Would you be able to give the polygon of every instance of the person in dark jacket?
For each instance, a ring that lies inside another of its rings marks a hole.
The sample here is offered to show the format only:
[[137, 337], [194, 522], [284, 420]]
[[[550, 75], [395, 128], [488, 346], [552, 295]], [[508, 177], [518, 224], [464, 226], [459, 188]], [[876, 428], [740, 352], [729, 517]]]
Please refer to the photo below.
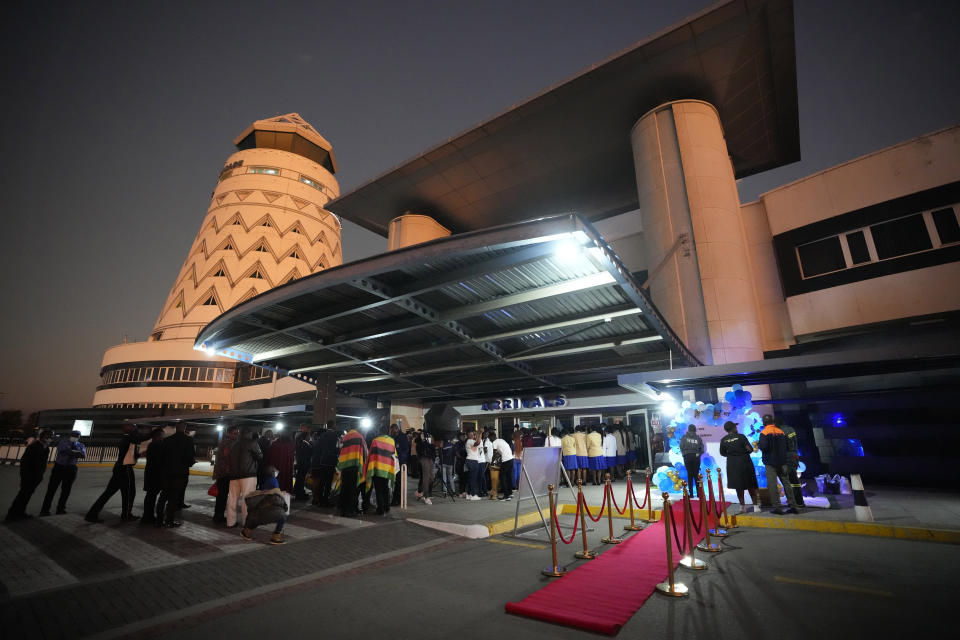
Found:
[[777, 415], [774, 420], [774, 424], [783, 431], [787, 439], [787, 462], [788, 478], [793, 492], [797, 502], [801, 507], [805, 506], [798, 472], [799, 466], [799, 452], [797, 435], [796, 431], [792, 426], [784, 424], [783, 419]]
[[65, 507], [77, 474], [77, 461], [85, 457], [85, 448], [80, 439], [81, 431], [73, 431], [68, 438], [61, 438], [56, 447], [56, 457], [40, 512], [40, 516], [49, 516], [53, 499], [59, 487], [61, 492], [56, 511], [57, 515], [66, 513]]
[[336, 428], [333, 420], [327, 422], [325, 430], [320, 435], [315, 445], [316, 449], [314, 463], [317, 469], [317, 473], [314, 478], [313, 497], [313, 504], [320, 506], [332, 506], [331, 499], [331, 486], [336, 469], [339, 453], [339, 443], [342, 432]]
[[99, 515], [106, 503], [118, 490], [121, 494], [121, 521], [134, 521], [139, 518], [131, 513], [135, 499], [135, 483], [134, 466], [139, 455], [139, 443], [147, 439], [150, 435], [139, 433], [133, 423], [124, 423], [121, 428], [122, 432], [118, 448], [118, 455], [111, 478], [106, 488], [90, 508], [85, 517], [88, 522], [100, 523], [104, 522]]
[[162, 490], [158, 501], [156, 517], [165, 527], [176, 527], [181, 525], [180, 514], [180, 507], [183, 503], [184, 495], [189, 479], [189, 469], [195, 462], [195, 447], [193, 439], [185, 434], [185, 424], [177, 423], [175, 432], [163, 440], [161, 449], [162, 453], [162, 471], [161, 486]]
[[270, 480], [274, 476], [268, 476], [266, 472], [267, 460], [270, 447], [275, 438], [273, 431], [268, 429], [256, 440], [263, 456], [258, 472], [257, 486], [261, 489], [264, 482]]
[[144, 473], [144, 486], [145, 496], [143, 506], [143, 515], [140, 521], [142, 525], [157, 524], [158, 520], [156, 516], [156, 502], [162, 487], [162, 479], [163, 475], [162, 466], [162, 446], [164, 433], [162, 428], [154, 428], [151, 433], [151, 438], [145, 454], [146, 462]]
[[[763, 422], [764, 426], [759, 437], [758, 447], [762, 453], [762, 459], [765, 467], [769, 500], [773, 507], [771, 513], [779, 514], [790, 513], [801, 513], [802, 511], [790, 487], [787, 468], [787, 438], [783, 431], [776, 426], [772, 415], [763, 415]], [[783, 486], [789, 506], [787, 510], [781, 509], [777, 484], [778, 478]]]
[[306, 489], [306, 478], [311, 468], [313, 453], [313, 444], [310, 431], [310, 426], [306, 424], [302, 424], [295, 440], [296, 450], [295, 456], [296, 470], [293, 497], [297, 500], [305, 500], [309, 498]]
[[231, 477], [230, 455], [231, 449], [239, 437], [239, 427], [232, 425], [227, 428], [217, 448], [217, 453], [213, 471], [213, 479], [216, 483], [217, 489], [213, 519], [213, 523], [222, 524], [226, 523], [225, 513]]
[[275, 468], [269, 465], [262, 466], [268, 476], [260, 490], [252, 493], [244, 499], [247, 506], [247, 515], [244, 520], [244, 524], [240, 534], [242, 538], [249, 541], [253, 541], [253, 529], [262, 524], [277, 523], [268, 544], [277, 545], [285, 543], [282, 531], [286, 521], [286, 502], [281, 494], [277, 480], [278, 472]]
[[256, 490], [256, 480], [258, 468], [262, 455], [258, 445], [253, 438], [253, 432], [248, 428], [243, 428], [240, 433], [240, 437], [230, 450], [231, 477], [228, 494], [226, 513], [226, 523], [228, 527], [238, 526], [237, 509], [237, 504], [240, 503], [240, 516], [239, 521], [245, 521], [247, 514], [247, 506], [243, 498], [248, 494]]
[[726, 487], [736, 490], [742, 513], [746, 511], [745, 498], [745, 492], [749, 492], [753, 504], [758, 505], [757, 487], [758, 486], [753, 464], [750, 455], [753, 451], [753, 447], [744, 435], [737, 432], [737, 424], [728, 420], [723, 426], [728, 435], [721, 439], [719, 453], [727, 458]]
[[396, 447], [396, 451], [399, 462], [397, 469], [397, 473], [395, 478], [391, 506], [400, 506], [401, 479], [400, 475], [403, 471], [403, 465], [409, 465], [410, 449], [410, 443], [407, 437], [400, 429], [399, 425], [395, 423], [390, 425], [389, 435], [394, 439]]
[[702, 440], [697, 434], [696, 425], [689, 425], [686, 433], [680, 438], [680, 448], [687, 474], [688, 480], [687, 480], [691, 497], [696, 496], [696, 487], [697, 477], [700, 473], [701, 461], [701, 456], [704, 451], [704, 445]]
[[4, 522], [10, 522], [31, 517], [25, 510], [35, 490], [41, 482], [46, 469], [47, 460], [49, 455], [49, 443], [53, 435], [51, 430], [42, 430], [37, 438], [27, 446], [20, 460], [20, 488], [7, 513]]

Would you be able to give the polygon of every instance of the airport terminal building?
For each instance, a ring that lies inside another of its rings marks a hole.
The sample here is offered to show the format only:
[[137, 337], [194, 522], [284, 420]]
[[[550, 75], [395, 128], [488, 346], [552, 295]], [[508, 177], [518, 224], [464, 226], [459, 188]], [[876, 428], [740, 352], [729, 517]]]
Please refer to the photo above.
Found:
[[[209, 209], [149, 342], [117, 346], [106, 353], [94, 405], [101, 409], [207, 410], [196, 422], [291, 414], [315, 423], [376, 413], [419, 429], [425, 411], [438, 402], [456, 407], [464, 422], [505, 431], [521, 426], [552, 427], [620, 420], [642, 434], [649, 459], [664, 397], [711, 400], [737, 382], [797, 428], [808, 468], [868, 472], [877, 480], [935, 482], [946, 472], [940, 458], [960, 444], [949, 403], [960, 372], [960, 125], [939, 131], [846, 162], [741, 203], [736, 180], [799, 160], [800, 148], [792, 1], [738, 0], [711, 7], [340, 196], [330, 145], [296, 115], [257, 122], [237, 140], [239, 152], [228, 159]], [[339, 217], [387, 237], [387, 253], [340, 265]]]

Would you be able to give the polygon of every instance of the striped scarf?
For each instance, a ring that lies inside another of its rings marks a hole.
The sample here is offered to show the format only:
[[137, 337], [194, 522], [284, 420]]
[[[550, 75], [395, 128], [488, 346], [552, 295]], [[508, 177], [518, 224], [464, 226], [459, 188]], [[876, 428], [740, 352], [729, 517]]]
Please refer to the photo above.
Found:
[[392, 482], [396, 472], [394, 458], [396, 451], [395, 442], [390, 436], [382, 435], [373, 440], [370, 447], [370, 452], [366, 467], [366, 477], [367, 491], [371, 488], [374, 477], [386, 478]]
[[346, 469], [357, 468], [359, 471], [358, 483], [362, 482], [364, 473], [365, 443], [361, 434], [354, 429], [343, 436], [342, 445], [339, 456], [337, 468], [341, 472]]

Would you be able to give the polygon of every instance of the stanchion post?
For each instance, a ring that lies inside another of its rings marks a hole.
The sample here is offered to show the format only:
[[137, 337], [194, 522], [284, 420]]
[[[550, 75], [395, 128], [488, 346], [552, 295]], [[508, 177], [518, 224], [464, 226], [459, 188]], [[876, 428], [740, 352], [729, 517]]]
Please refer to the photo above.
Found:
[[631, 471], [626, 471], [627, 501], [629, 503], [630, 515], [630, 524], [624, 526], [624, 530], [629, 531], [638, 531], [643, 528], [635, 523], [634, 506], [634, 491], [632, 483]]
[[401, 465], [401, 472], [400, 476], [401, 488], [400, 494], [401, 502], [400, 506], [402, 510], [407, 510], [407, 466], [405, 463]]
[[646, 496], [647, 512], [648, 510], [646, 521], [648, 524], [654, 521], [653, 517], [652, 502], [650, 491], [650, 480], [652, 476], [652, 471], [649, 466], [646, 470], [645, 492]]
[[[711, 512], [714, 516], [715, 527], [711, 532], [716, 538], [723, 538], [729, 535], [724, 525], [721, 524], [721, 517], [716, 514], [716, 507], [717, 503], [715, 499], [714, 505], [710, 505]], [[720, 487], [720, 470], [718, 466], [717, 471], [718, 489], [721, 493], [721, 498], [720, 502], [723, 518], [726, 519], [726, 509], [723, 500], [722, 491]], [[707, 481], [710, 487], [709, 495], [713, 496], [713, 487], [711, 475], [711, 470], [707, 468]]]
[[723, 520], [723, 527], [725, 528], [729, 527], [729, 519], [727, 511], [728, 509], [725, 499], [725, 492], [723, 482], [722, 471], [718, 466], [717, 471], [717, 478], [718, 490]]
[[583, 550], [575, 552], [575, 557], [588, 560], [596, 558], [598, 555], [590, 551], [588, 547], [587, 530], [585, 519], [586, 502], [582, 492], [582, 481], [577, 480], [578, 496], [578, 508], [582, 538]]
[[707, 508], [707, 500], [704, 499], [703, 476], [698, 474], [697, 479], [697, 484], [701, 515], [701, 522], [704, 529], [704, 540], [696, 547], [698, 550], [712, 553], [719, 553], [723, 549], [716, 543], [711, 543], [710, 539], [711, 533]]
[[549, 577], [559, 577], [567, 574], [566, 570], [559, 567], [557, 557], [557, 535], [555, 509], [554, 484], [548, 485], [549, 499], [549, 510], [551, 541], [552, 563], [552, 567], [543, 569], [542, 574]]
[[620, 544], [622, 540], [614, 536], [612, 518], [614, 506], [610, 474], [607, 472], [605, 482], [605, 491], [608, 521], [609, 535], [601, 540], [602, 543], [607, 544]]
[[683, 493], [684, 513], [684, 530], [686, 547], [689, 555], [682, 558], [679, 564], [684, 567], [691, 570], [706, 570], [707, 566], [705, 562], [695, 557], [695, 548], [693, 544], [692, 523], [692, 510], [690, 496], [687, 487], [686, 482], [681, 481]]
[[663, 502], [662, 521], [663, 521], [666, 538], [666, 545], [668, 572], [668, 578], [666, 582], [660, 583], [655, 588], [663, 594], [674, 597], [680, 597], [688, 595], [688, 589], [684, 584], [675, 582], [673, 554], [673, 542], [671, 538], [672, 518], [669, 501], [669, 494], [665, 492], [662, 494]]

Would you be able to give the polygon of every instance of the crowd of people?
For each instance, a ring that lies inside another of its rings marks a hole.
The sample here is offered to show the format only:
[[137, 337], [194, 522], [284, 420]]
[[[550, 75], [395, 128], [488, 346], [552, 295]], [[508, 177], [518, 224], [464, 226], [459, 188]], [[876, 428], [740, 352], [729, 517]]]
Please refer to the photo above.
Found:
[[[416, 483], [415, 498], [430, 506], [436, 492], [443, 497], [456, 496], [469, 500], [511, 501], [519, 482], [523, 450], [535, 447], [561, 447], [563, 466], [579, 480], [601, 483], [601, 472], [607, 471], [619, 479], [635, 458], [632, 432], [618, 424], [553, 430], [549, 435], [535, 428], [517, 428], [505, 439], [492, 430], [469, 430], [446, 439], [437, 439], [423, 430], [401, 430], [397, 424], [364, 432], [355, 428], [343, 431], [332, 420], [318, 430], [302, 424], [297, 434], [276, 434], [269, 429], [259, 433], [251, 427], [229, 426], [223, 431], [213, 457], [213, 485], [207, 493], [215, 497], [213, 523], [230, 528], [241, 528], [240, 535], [247, 540], [258, 525], [275, 524], [271, 544], [283, 544], [283, 528], [290, 511], [290, 501], [310, 501], [317, 507], [335, 507], [343, 518], [366, 513], [381, 515], [400, 504], [403, 468]], [[174, 428], [145, 430], [133, 424], [123, 424], [117, 455], [107, 486], [86, 512], [86, 521], [102, 524], [101, 511], [118, 491], [121, 498], [120, 520], [173, 529], [182, 525], [182, 510], [191, 507], [184, 500], [191, 467], [196, 463], [194, 440], [181, 422]], [[79, 462], [86, 454], [78, 431], [56, 443], [56, 458], [40, 514], [47, 517], [58, 489], [57, 515], [64, 513]], [[46, 471], [52, 433], [44, 430], [29, 444], [20, 462], [21, 488], [7, 514], [7, 521], [29, 517], [24, 510]], [[135, 515], [136, 481], [134, 466], [144, 459], [142, 515]]]

